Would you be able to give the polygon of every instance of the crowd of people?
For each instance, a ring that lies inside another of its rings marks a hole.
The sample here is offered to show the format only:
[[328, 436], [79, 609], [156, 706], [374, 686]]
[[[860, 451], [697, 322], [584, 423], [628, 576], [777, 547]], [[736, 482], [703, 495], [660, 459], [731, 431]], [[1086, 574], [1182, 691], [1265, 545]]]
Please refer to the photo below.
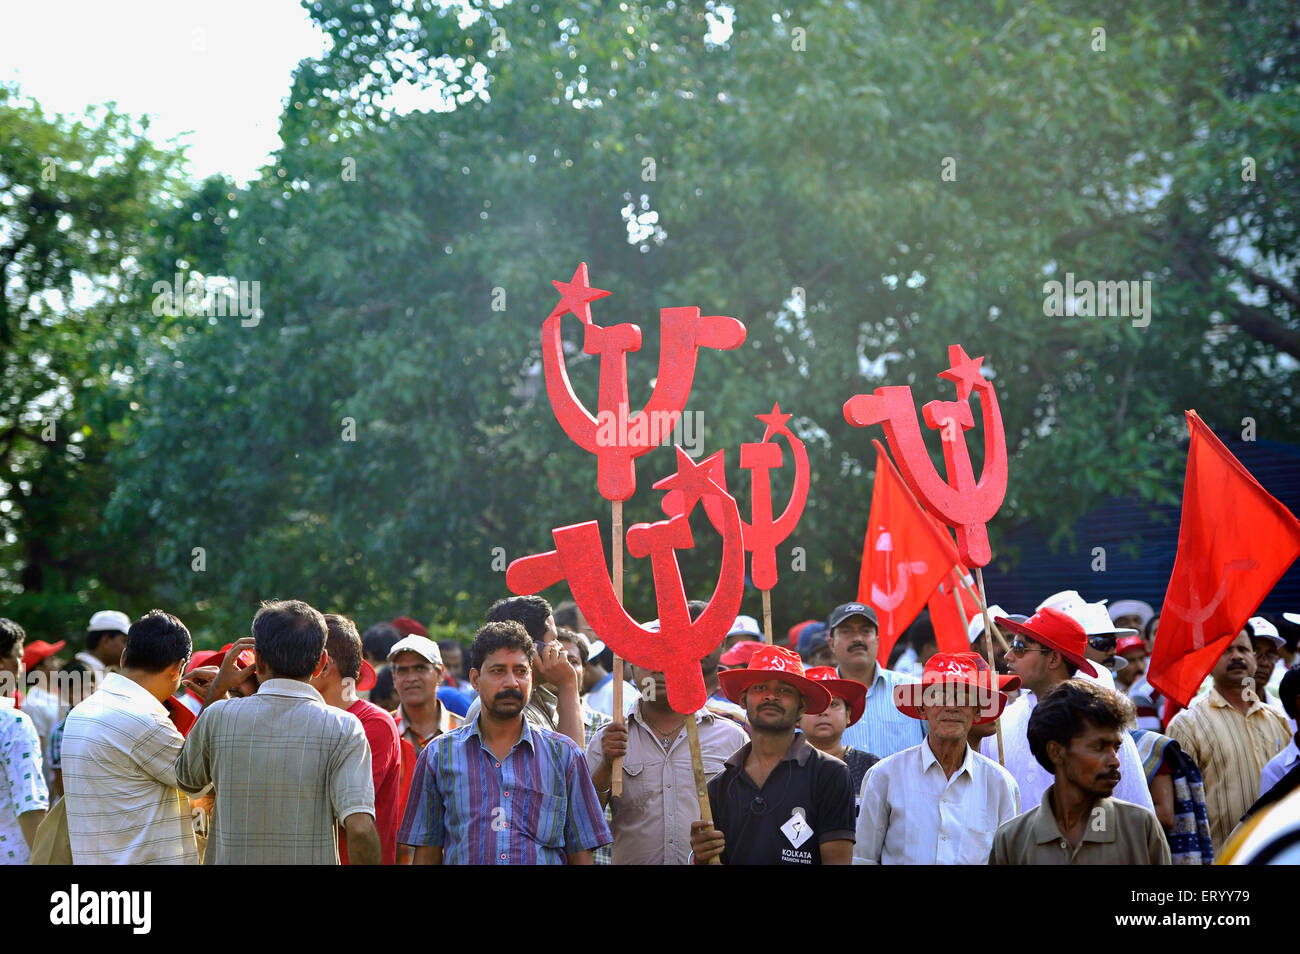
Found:
[[29, 639], [18, 621], [0, 618], [0, 864], [1205, 864], [1232, 857], [1265, 812], [1300, 795], [1298, 616], [1254, 617], [1231, 640], [1187, 709], [1161, 697], [1144, 674], [1159, 631], [1159, 614], [1143, 601], [1090, 602], [1067, 590], [1047, 598], [1028, 616], [993, 608], [969, 621], [969, 652], [941, 652], [923, 615], [882, 660], [878, 619], [871, 606], [853, 601], [791, 628], [782, 644], [767, 643], [753, 617], [743, 616], [700, 665], [708, 700], [696, 713], [680, 714], [669, 706], [664, 675], [626, 664], [620, 688], [612, 654], [573, 604], [520, 595], [494, 602], [469, 644], [433, 641], [419, 622], [406, 616], [366, 628], [297, 600], [264, 602], [249, 635], [217, 650], [196, 651], [185, 623], [160, 609], [132, 621], [118, 610], [95, 612], [76, 655], [66, 659], [69, 640]]

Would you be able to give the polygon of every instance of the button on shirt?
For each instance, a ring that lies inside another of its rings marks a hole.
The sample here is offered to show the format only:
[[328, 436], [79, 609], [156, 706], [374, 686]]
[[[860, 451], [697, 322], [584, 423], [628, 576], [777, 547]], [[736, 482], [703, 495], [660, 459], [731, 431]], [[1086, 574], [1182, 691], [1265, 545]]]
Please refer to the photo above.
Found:
[[[690, 824], [701, 818], [687, 733], [684, 728], [665, 746], [660, 735], [646, 724], [641, 702], [627, 717], [628, 749], [622, 764], [624, 793], [611, 801], [614, 864], [683, 865], [690, 859]], [[749, 741], [746, 733], [733, 722], [703, 708], [695, 714], [705, 775], [709, 780], [721, 773], [726, 759]], [[605, 732], [602, 728], [590, 741], [586, 754], [588, 767], [594, 772], [603, 762], [601, 747]]]
[[995, 835], [989, 861], [993, 865], [1169, 865], [1172, 858], [1164, 833], [1154, 814], [1135, 805], [1113, 798], [1102, 798], [1095, 804], [1078, 845], [1071, 847], [1060, 831], [1054, 815], [1051, 798], [1053, 787], [1049, 786], [1039, 805], [1000, 827]]
[[854, 800], [848, 768], [841, 760], [815, 749], [801, 732], [796, 732], [787, 752], [759, 790], [743, 767], [752, 749], [752, 742], [744, 745], [725, 761], [723, 772], [708, 783], [708, 791], [715, 829], [724, 834], [725, 846], [721, 859], [723, 864], [744, 865], [821, 865], [820, 844], [829, 841], [854, 841]]
[[570, 738], [522, 720], [522, 733], [506, 758], [500, 760], [488, 749], [481, 735], [478, 718], [429, 744], [418, 759], [407, 809], [398, 838], [400, 844], [444, 847], [443, 864], [502, 865], [565, 864], [569, 855], [591, 850], [612, 840], [581, 749]]
[[188, 790], [199, 790], [211, 781], [215, 786], [215, 804], [203, 863], [209, 864], [339, 864], [336, 823], [355, 813], [375, 814], [370, 751], [361, 722], [348, 712], [328, 706], [314, 688], [299, 680], [273, 678], [263, 682], [253, 696], [218, 701], [207, 707], [187, 737], [176, 768], [179, 784]]
[[877, 663], [874, 677], [868, 689], [863, 716], [854, 724], [847, 728], [841, 738], [842, 744], [883, 758], [923, 742], [925, 723], [905, 715], [893, 703], [893, 690], [895, 685], [915, 683], [916, 679], [899, 672], [886, 669]]
[[[1003, 765], [1012, 774], [1020, 788], [1021, 805], [1035, 805], [1054, 780], [1054, 776], [1046, 772], [1030, 750], [1027, 733], [1029, 719], [1038, 700], [1036, 694], [1027, 691], [1005, 708], [1000, 719], [1004, 754]], [[1124, 732], [1119, 755], [1121, 779], [1112, 796], [1142, 807], [1154, 814], [1154, 805], [1136, 745], [1130, 735]], [[996, 762], [998, 758], [997, 736], [995, 732], [981, 741], [980, 753]]]
[[0, 697], [0, 864], [27, 864], [30, 854], [18, 817], [32, 811], [49, 809], [48, 790], [42, 773], [40, 744], [36, 730], [29, 716], [16, 709], [13, 698]]
[[100, 688], [69, 713], [64, 725], [61, 760], [66, 797], [67, 823], [73, 858], [75, 864], [199, 864], [188, 798], [179, 790], [175, 764], [185, 742], [160, 701], [137, 683], [117, 673], [109, 673]]
[[853, 864], [977, 865], [986, 863], [997, 827], [1020, 813], [1019, 787], [1009, 772], [968, 747], [961, 767], [949, 779], [928, 741], [882, 760], [871, 769], [863, 784]]
[[1291, 733], [1285, 719], [1251, 694], [1252, 703], [1245, 716], [1237, 711], [1214, 687], [1173, 718], [1167, 732], [1196, 763], [1202, 772], [1213, 847], [1217, 855], [1241, 817], [1259, 795], [1260, 778], [1265, 765], [1289, 744]]

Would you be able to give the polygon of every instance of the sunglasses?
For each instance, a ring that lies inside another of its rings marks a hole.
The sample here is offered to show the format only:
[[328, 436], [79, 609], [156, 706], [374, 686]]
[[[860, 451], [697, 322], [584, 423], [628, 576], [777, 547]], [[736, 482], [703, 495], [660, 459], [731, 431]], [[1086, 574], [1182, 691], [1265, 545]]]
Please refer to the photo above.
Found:
[[1039, 647], [1031, 647], [1021, 639], [1015, 638], [1009, 645], [1010, 650], [1018, 655], [1022, 655], [1028, 652], [1035, 651], [1045, 653], [1051, 652], [1051, 650]]
[[1088, 643], [1090, 647], [1098, 651], [1105, 652], [1113, 652], [1117, 645], [1117, 637], [1104, 635], [1092, 636], [1088, 638]]

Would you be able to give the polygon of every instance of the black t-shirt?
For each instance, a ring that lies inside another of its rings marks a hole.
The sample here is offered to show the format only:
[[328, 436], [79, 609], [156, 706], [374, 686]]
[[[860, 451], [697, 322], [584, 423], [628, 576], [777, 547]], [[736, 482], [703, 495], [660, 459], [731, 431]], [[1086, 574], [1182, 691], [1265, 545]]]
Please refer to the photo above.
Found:
[[720, 861], [732, 865], [821, 864], [820, 844], [831, 840], [855, 841], [855, 804], [849, 770], [845, 763], [812, 747], [802, 733], [796, 733], [787, 752], [759, 790], [743, 768], [753, 744], [748, 742], [725, 762], [723, 771], [707, 784], [715, 828], [724, 834], [726, 846]]

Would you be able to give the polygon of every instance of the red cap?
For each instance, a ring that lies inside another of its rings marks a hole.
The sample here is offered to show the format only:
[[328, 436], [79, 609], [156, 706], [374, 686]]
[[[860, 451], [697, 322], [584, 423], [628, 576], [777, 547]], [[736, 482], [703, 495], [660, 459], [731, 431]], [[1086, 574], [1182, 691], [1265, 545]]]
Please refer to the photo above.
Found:
[[30, 670], [36, 664], [60, 651], [66, 644], [66, 640], [51, 644], [42, 640], [36, 640], [25, 645], [22, 660], [24, 669]]
[[747, 666], [753, 654], [763, 647], [765, 643], [754, 641], [744, 640], [736, 643], [720, 657], [720, 663], [730, 667], [742, 667]]
[[867, 686], [860, 682], [841, 678], [834, 667], [820, 666], [807, 669], [806, 674], [809, 678], [821, 682], [832, 695], [845, 701], [849, 708], [849, 717], [846, 727], [851, 726], [859, 720], [865, 711], [865, 701], [868, 690]]
[[722, 671], [718, 675], [722, 690], [729, 700], [740, 705], [743, 692], [753, 685], [775, 677], [796, 687], [804, 697], [805, 714], [819, 714], [829, 705], [831, 696], [825, 685], [805, 677], [801, 659], [797, 654], [784, 647], [763, 645], [750, 656], [748, 668]]
[[1086, 657], [1087, 636], [1081, 624], [1065, 613], [1049, 607], [1043, 607], [1023, 623], [1001, 616], [995, 620], [997, 626], [1007, 631], [1025, 636], [1059, 653], [1077, 666], [1080, 671], [1091, 677], [1097, 677], [1097, 670]]
[[422, 637], [428, 638], [427, 628], [410, 617], [402, 616], [391, 621], [391, 625], [397, 629], [402, 636], [413, 635], [418, 635]]
[[1144, 638], [1138, 635], [1121, 637], [1117, 642], [1115, 651], [1119, 656], [1131, 649], [1140, 649], [1146, 652], [1146, 644]]
[[923, 719], [922, 706], [931, 702], [927, 692], [945, 684], [968, 686], [973, 690], [967, 704], [978, 705], [981, 710], [973, 724], [983, 724], [997, 720], [1007, 702], [1007, 695], [999, 690], [994, 694], [988, 666], [976, 653], [936, 653], [926, 662], [920, 683], [896, 685], [893, 693], [895, 706], [905, 714], [915, 719]]
[[377, 674], [373, 667], [368, 662], [363, 659], [361, 663], [360, 673], [356, 681], [356, 690], [360, 692], [368, 691], [376, 685], [377, 679]]

